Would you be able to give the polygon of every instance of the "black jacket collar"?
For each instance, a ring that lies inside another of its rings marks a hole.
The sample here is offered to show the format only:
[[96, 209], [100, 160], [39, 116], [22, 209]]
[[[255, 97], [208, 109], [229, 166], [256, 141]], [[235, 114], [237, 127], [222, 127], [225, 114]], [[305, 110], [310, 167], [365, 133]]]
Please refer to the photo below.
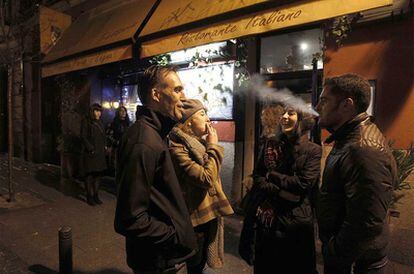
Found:
[[145, 107], [141, 107], [143, 108], [140, 108], [138, 119], [143, 121], [147, 124], [155, 129], [159, 133], [162, 138], [165, 138], [177, 122], [170, 118], [164, 115], [159, 112], [152, 109]]
[[365, 112], [359, 114], [352, 119], [347, 122], [335, 131], [326, 139], [325, 143], [331, 143], [334, 141], [339, 141], [344, 139], [352, 132], [362, 123], [367, 120], [370, 120], [370, 116]]

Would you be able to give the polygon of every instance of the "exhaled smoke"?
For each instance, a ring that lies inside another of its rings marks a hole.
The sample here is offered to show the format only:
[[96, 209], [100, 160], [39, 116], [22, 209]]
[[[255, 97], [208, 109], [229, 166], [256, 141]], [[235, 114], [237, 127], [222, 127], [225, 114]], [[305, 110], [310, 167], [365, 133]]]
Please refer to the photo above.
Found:
[[316, 116], [320, 115], [310, 106], [299, 97], [293, 95], [289, 89], [277, 89], [266, 86], [264, 79], [258, 74], [254, 74], [251, 78], [250, 82], [248, 86], [254, 92], [256, 96], [259, 100], [272, 103], [272, 102], [277, 103], [281, 103], [285, 105], [301, 111], [302, 112], [310, 114]]

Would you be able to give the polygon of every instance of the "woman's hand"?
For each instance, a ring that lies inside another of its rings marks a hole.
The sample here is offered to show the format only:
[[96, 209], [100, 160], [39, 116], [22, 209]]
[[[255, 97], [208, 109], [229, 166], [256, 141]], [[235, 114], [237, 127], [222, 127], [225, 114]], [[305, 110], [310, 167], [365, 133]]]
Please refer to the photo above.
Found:
[[214, 144], [218, 144], [218, 136], [215, 128], [212, 127], [211, 123], [210, 123], [208, 124], [207, 125], [207, 135], [206, 139], [207, 143]]

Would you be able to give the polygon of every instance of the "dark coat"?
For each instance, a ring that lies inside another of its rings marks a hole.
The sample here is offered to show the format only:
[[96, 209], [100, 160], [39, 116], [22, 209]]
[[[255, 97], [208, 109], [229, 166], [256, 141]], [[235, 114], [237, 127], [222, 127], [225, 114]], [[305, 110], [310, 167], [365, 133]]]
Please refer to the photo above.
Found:
[[[275, 255], [268, 263], [277, 267], [281, 265], [292, 266], [300, 266], [308, 273], [313, 273], [315, 269], [314, 255], [313, 222], [313, 214], [310, 202], [311, 193], [317, 185], [320, 177], [320, 163], [322, 150], [320, 146], [308, 141], [306, 135], [292, 144], [289, 140], [277, 140], [279, 147], [287, 157], [279, 160], [281, 164], [270, 170], [265, 167], [264, 158], [264, 151], [268, 144], [267, 140], [263, 141], [254, 174], [254, 184], [245, 206], [245, 218], [240, 241], [239, 250], [242, 257], [251, 265], [258, 260], [257, 247], [261, 243], [257, 241], [267, 241], [270, 247], [272, 245], [281, 252], [289, 250], [298, 255], [287, 259]], [[262, 204], [264, 200], [269, 200], [276, 213], [275, 219], [270, 233], [278, 236], [273, 237], [283, 239], [283, 241], [275, 240], [265, 235], [267, 233], [256, 220], [256, 210]], [[299, 238], [303, 240], [300, 247], [293, 247], [294, 242]]]
[[184, 261], [194, 254], [197, 245], [195, 236], [188, 212], [174, 168], [165, 138], [176, 122], [150, 109], [144, 109], [139, 118], [127, 131], [122, 138], [119, 150], [119, 157], [117, 179], [119, 190], [114, 225], [116, 231], [126, 237], [127, 264], [133, 269], [143, 271], [166, 269]]
[[122, 136], [126, 131], [128, 128], [130, 124], [130, 122], [128, 118], [122, 120], [118, 117], [115, 117], [113, 121], [110, 125], [107, 131], [108, 140], [110, 145], [115, 148], [118, 147], [120, 141]]
[[86, 175], [90, 173], [99, 172], [103, 172], [107, 168], [105, 156], [105, 150], [106, 138], [104, 126], [100, 120], [94, 120], [90, 118], [87, 118], [82, 121], [81, 128], [81, 137], [83, 145], [83, 173]]
[[362, 113], [341, 127], [326, 142], [336, 141], [327, 159], [319, 195], [317, 208], [320, 237], [326, 248], [324, 253], [326, 259], [332, 258], [334, 264], [345, 264], [349, 265], [356, 261], [381, 264], [386, 263], [387, 248], [389, 241], [389, 235], [387, 221], [387, 214], [392, 196], [392, 190], [397, 178], [396, 163], [384, 137], [367, 114]]

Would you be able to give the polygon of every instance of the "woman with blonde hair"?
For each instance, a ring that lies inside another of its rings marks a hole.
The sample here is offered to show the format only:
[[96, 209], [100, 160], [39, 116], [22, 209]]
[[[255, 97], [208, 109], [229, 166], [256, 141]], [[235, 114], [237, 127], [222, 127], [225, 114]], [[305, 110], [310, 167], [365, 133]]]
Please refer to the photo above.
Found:
[[179, 180], [190, 215], [193, 227], [198, 239], [198, 253], [187, 262], [188, 273], [202, 273], [206, 263], [213, 268], [220, 268], [223, 264], [224, 246], [223, 216], [229, 215], [233, 213], [232, 207], [223, 191], [219, 173], [222, 165], [224, 149], [218, 143], [218, 137], [216, 131], [212, 126], [202, 103], [199, 100], [189, 99], [184, 101], [183, 116], [181, 123], [172, 130], [169, 136], [170, 149], [175, 167], [178, 180]]

